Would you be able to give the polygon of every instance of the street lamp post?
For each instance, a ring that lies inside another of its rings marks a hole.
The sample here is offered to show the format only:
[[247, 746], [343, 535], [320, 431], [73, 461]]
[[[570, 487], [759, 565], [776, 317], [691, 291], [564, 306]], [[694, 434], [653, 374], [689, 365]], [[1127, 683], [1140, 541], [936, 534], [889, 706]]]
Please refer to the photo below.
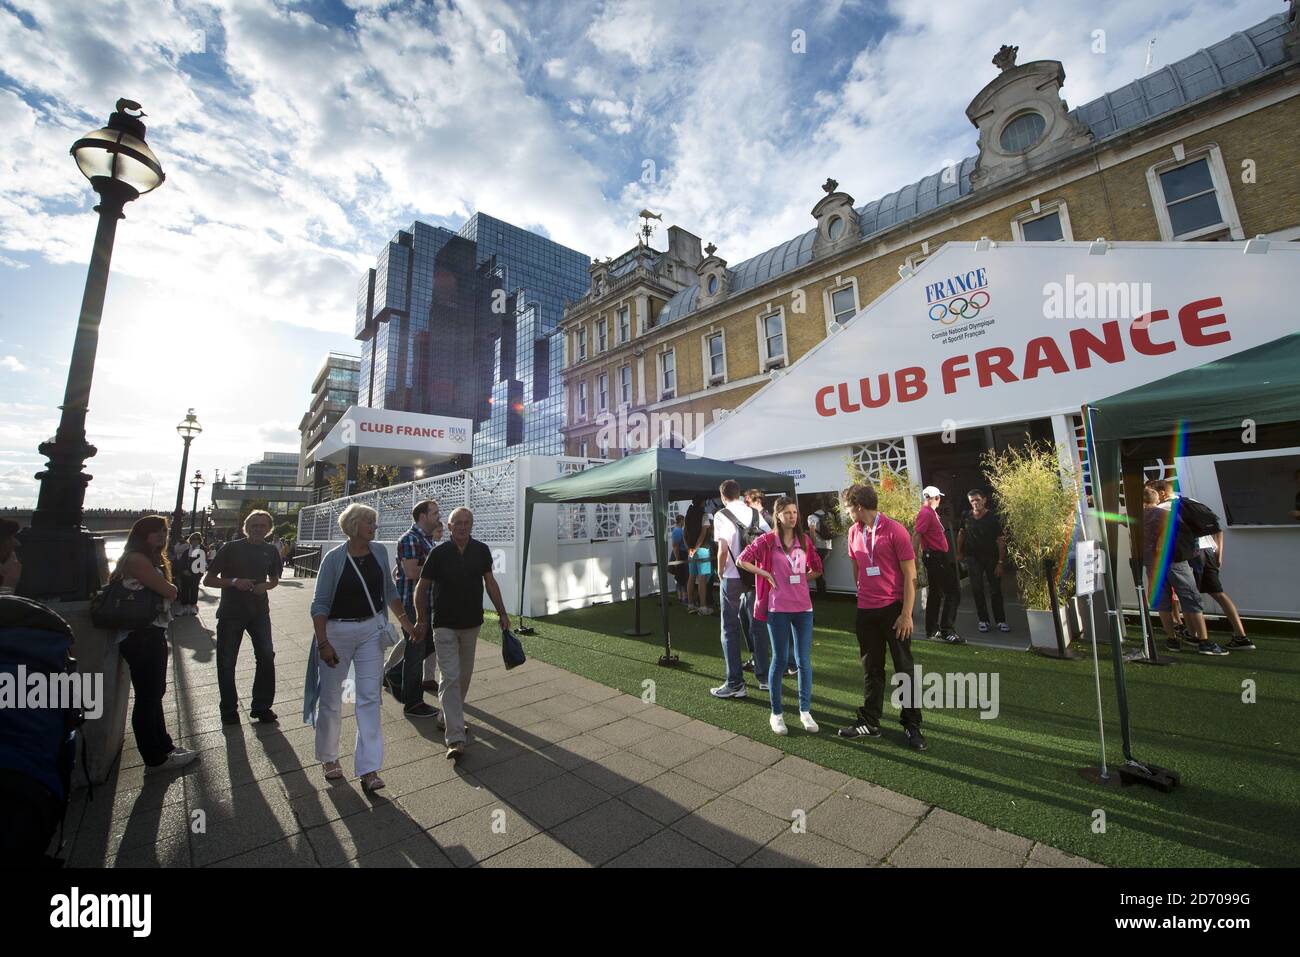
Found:
[[190, 484], [194, 491], [193, 505], [191, 513], [191, 521], [190, 530], [191, 536], [195, 531], [195, 525], [198, 514], [197, 501], [198, 496], [201, 489], [205, 483], [200, 471], [197, 469]]
[[86, 460], [98, 451], [87, 442], [85, 425], [115, 232], [125, 204], [156, 188], [166, 179], [157, 158], [146, 144], [140, 104], [120, 98], [106, 126], [75, 141], [69, 152], [100, 198], [99, 217], [73, 348], [58, 429], [53, 439], [41, 444], [38, 451], [48, 459], [46, 468], [35, 476], [41, 484], [30, 526], [20, 534], [24, 571], [19, 590], [28, 597], [77, 601], [86, 599], [108, 576], [102, 537], [92, 535], [83, 525], [84, 494], [92, 476], [83, 471]]
[[[183, 517], [183, 498], [190, 443], [202, 430], [192, 408], [187, 411], [185, 419], [177, 425], [176, 430], [183, 440], [184, 448], [177, 493], [175, 508], [171, 525], [171, 541], [173, 545], [181, 536]], [[197, 501], [197, 489], [194, 497]]]

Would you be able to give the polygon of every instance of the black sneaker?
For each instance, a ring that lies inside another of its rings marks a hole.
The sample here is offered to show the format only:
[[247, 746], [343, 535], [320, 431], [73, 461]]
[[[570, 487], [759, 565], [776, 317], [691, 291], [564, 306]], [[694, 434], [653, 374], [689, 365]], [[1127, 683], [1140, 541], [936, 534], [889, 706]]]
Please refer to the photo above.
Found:
[[250, 717], [262, 723], [274, 723], [278, 721], [278, 716], [272, 709], [265, 709], [250, 712]]
[[1174, 625], [1174, 630], [1176, 638], [1182, 641], [1193, 642], [1195, 640], [1191, 634], [1183, 624]]
[[939, 631], [935, 631], [927, 635], [928, 640], [939, 642], [945, 640], [943, 632]]
[[905, 729], [910, 747], [918, 751], [924, 751], [928, 749], [926, 741], [919, 727], [910, 726]]
[[1225, 656], [1230, 653], [1216, 643], [1208, 640], [1204, 642], [1200, 642], [1197, 649], [1199, 654], [1214, 656]]
[[1256, 646], [1250, 639], [1243, 635], [1233, 637], [1226, 647], [1230, 650], [1256, 650]]
[[742, 671], [749, 672], [754, 672], [754, 660], [750, 659], [742, 665]]
[[237, 725], [241, 724], [241, 717], [237, 714], [230, 715], [226, 714], [222, 714], [221, 719], [223, 725]]
[[404, 713], [407, 717], [418, 718], [423, 718], [436, 717], [439, 713], [438, 709], [431, 706], [426, 703], [421, 702], [404, 708]]
[[950, 630], [943, 635], [941, 640], [949, 644], [957, 645], [966, 643], [964, 639], [958, 635], [955, 631]]
[[1167, 638], [1165, 644], [1166, 650], [1174, 652], [1178, 652], [1183, 650], [1181, 641], [1177, 638]]
[[874, 738], [878, 738], [882, 736], [882, 732], [879, 726], [871, 723], [862, 723], [857, 725], [841, 728], [837, 732], [838, 736], [844, 738], [857, 738], [861, 737]]

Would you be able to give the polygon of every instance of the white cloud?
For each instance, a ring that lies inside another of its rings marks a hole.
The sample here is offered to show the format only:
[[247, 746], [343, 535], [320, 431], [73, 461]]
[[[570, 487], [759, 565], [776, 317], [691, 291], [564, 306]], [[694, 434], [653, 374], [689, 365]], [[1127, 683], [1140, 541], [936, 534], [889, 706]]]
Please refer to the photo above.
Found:
[[8, 371], [18, 373], [27, 371], [27, 367], [13, 355], [7, 355], [0, 359], [0, 367]]

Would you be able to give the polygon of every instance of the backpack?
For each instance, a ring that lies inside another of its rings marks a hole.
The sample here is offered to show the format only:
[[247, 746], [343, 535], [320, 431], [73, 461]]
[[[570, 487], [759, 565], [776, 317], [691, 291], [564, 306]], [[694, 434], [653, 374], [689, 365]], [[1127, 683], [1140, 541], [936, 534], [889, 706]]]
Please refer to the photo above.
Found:
[[[79, 729], [85, 720], [83, 709], [67, 702], [65, 708], [0, 708], [0, 779], [8, 797], [45, 810], [36, 816], [48, 824], [48, 832], [37, 836], [47, 844], [57, 827], [61, 827], [69, 799], [78, 742], [85, 758], [85, 741]], [[76, 661], [70, 654], [73, 638], [72, 630], [61, 617], [38, 602], [16, 596], [0, 596], [0, 669], [16, 677], [21, 666], [29, 677], [39, 672], [52, 679], [61, 674], [77, 675]]]
[[813, 528], [813, 535], [816, 542], [823, 543], [832, 541], [833, 535], [827, 531], [828, 517], [824, 511], [813, 512], [813, 517], [817, 518]]
[[1221, 530], [1221, 526], [1217, 515], [1207, 506], [1200, 502], [1181, 495], [1179, 501], [1179, 518], [1197, 538], [1204, 536], [1218, 534]]
[[[751, 520], [748, 526], [744, 525], [734, 513], [728, 507], [722, 510], [734, 525], [739, 529], [740, 547], [739, 552], [731, 557], [733, 564], [738, 563], [740, 553], [764, 534], [760, 524], [761, 516], [757, 510], [751, 508]], [[756, 586], [754, 574], [746, 571], [737, 565], [743, 590], [753, 590]]]

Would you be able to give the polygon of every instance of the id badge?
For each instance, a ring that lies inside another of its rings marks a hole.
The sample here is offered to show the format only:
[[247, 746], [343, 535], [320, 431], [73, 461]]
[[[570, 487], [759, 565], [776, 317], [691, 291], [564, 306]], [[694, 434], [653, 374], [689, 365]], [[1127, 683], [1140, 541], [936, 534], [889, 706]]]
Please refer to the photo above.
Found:
[[881, 573], [881, 569], [877, 566], [868, 566], [866, 569], [866, 573], [868, 577], [878, 577]]
[[801, 576], [797, 574], [791, 574], [789, 577], [789, 584], [796, 585], [801, 583]]

